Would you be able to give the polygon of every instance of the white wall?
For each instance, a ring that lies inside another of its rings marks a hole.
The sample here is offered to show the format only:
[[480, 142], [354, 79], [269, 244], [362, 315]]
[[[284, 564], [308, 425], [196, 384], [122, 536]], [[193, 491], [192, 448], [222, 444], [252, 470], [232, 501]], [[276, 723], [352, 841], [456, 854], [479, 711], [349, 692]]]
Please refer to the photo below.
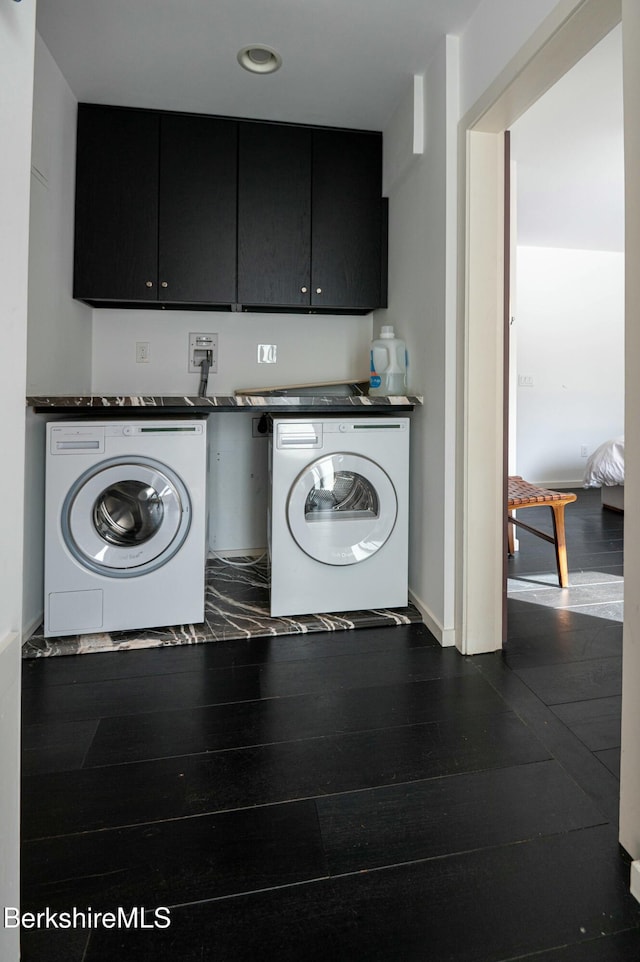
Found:
[[519, 385], [517, 391], [517, 445], [516, 472], [534, 483], [578, 485], [582, 483], [586, 458], [580, 454], [583, 445], [589, 454], [603, 441], [624, 433], [624, 255], [618, 252], [526, 247], [517, 247], [517, 313], [511, 336], [517, 339], [517, 372], [519, 379], [533, 380], [532, 386]]
[[29, 307], [27, 388], [29, 394], [83, 394], [89, 391], [91, 380], [91, 309], [72, 298], [75, 174], [76, 119], [77, 101], [41, 38], [36, 34], [34, 97], [30, 243], [29, 252]]
[[[72, 298], [74, 196], [75, 186], [76, 99], [41, 38], [36, 33], [31, 170], [31, 208], [30, 213], [27, 354], [27, 395], [89, 394], [91, 383], [92, 310]], [[25, 490], [23, 630], [27, 636], [39, 625], [43, 609], [44, 471], [44, 418], [28, 411], [26, 429]]]
[[[95, 309], [93, 313], [93, 364], [92, 391], [97, 394], [142, 394], [193, 395], [198, 393], [199, 374], [188, 374], [188, 341], [190, 332], [217, 333], [219, 349], [218, 373], [209, 376], [209, 394], [233, 394], [235, 389], [368, 377], [369, 345], [372, 330], [371, 316], [336, 316], [218, 312]], [[277, 360], [275, 364], [257, 363], [257, 344], [276, 344]], [[150, 344], [150, 363], [135, 363], [136, 343], [140, 339]]]
[[209, 465], [208, 496], [208, 544], [211, 553], [224, 555], [234, 552], [262, 552], [267, 550], [268, 471], [268, 436], [251, 429], [259, 423], [260, 411], [224, 413], [211, 416], [208, 421]]
[[[376, 314], [374, 324], [392, 323], [398, 335], [406, 341], [409, 353], [409, 383], [412, 391], [424, 395], [424, 407], [417, 409], [412, 417], [410, 508], [410, 593], [432, 631], [445, 645], [453, 642], [453, 504], [449, 500], [454, 488], [455, 361], [451, 336], [455, 330], [455, 291], [448, 270], [455, 262], [455, 195], [456, 187], [455, 134], [458, 115], [457, 90], [457, 40], [444, 37], [425, 74], [425, 153], [413, 156], [413, 86], [385, 132], [385, 181], [390, 210], [389, 309]], [[453, 241], [453, 256], [446, 247]]]
[[[0, 400], [3, 422], [3, 470], [0, 474], [0, 502], [4, 506], [0, 551], [0, 906], [19, 906], [19, 795], [20, 773], [20, 670], [24, 489], [24, 457], [28, 272], [29, 182], [35, 22], [35, 0], [0, 4], [0, 127], [3, 133], [0, 155], [0, 208], [2, 215], [0, 234]], [[0, 958], [5, 962], [18, 962], [19, 940], [17, 929], [0, 928]]]
[[624, 167], [622, 69], [622, 30], [619, 24], [555, 84], [511, 126], [511, 158], [517, 162], [518, 243], [523, 246], [620, 252], [624, 250]]
[[461, 39], [460, 103], [462, 116], [472, 107], [511, 59], [526, 43], [549, 14], [560, 10], [567, 11], [579, 5], [579, 0], [538, 0], [534, 3], [529, 0], [484, 0], [477, 8], [464, 30]]

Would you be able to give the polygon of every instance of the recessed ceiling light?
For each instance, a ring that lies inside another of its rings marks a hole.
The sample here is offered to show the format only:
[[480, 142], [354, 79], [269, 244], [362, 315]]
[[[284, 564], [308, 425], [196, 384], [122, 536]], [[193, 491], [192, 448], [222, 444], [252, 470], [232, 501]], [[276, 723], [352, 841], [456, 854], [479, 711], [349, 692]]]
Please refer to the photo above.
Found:
[[251, 72], [258, 73], [272, 73], [279, 69], [282, 63], [282, 58], [276, 51], [271, 48], [261, 44], [252, 44], [242, 48], [237, 55], [237, 60], [243, 68]]

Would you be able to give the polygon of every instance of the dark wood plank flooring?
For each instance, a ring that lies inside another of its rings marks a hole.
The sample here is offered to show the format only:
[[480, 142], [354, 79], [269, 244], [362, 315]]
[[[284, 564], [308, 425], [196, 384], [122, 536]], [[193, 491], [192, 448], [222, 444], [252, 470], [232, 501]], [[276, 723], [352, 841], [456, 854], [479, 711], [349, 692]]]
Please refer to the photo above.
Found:
[[[23, 805], [23, 910], [54, 913], [125, 910], [125, 923], [144, 917], [146, 926], [24, 929], [24, 962], [295, 962], [472, 962], [639, 962], [640, 906], [629, 894], [629, 860], [617, 844], [621, 624], [597, 614], [536, 602], [517, 591], [510, 603], [510, 640], [502, 653], [467, 658], [440, 648], [423, 625], [92, 655], [25, 660], [24, 665]], [[598, 492], [585, 492], [566, 510], [570, 571], [621, 575], [622, 517], [600, 509]], [[510, 567], [513, 577], [543, 581], [552, 569], [551, 547], [524, 534]], [[170, 926], [154, 909], [170, 907]]]

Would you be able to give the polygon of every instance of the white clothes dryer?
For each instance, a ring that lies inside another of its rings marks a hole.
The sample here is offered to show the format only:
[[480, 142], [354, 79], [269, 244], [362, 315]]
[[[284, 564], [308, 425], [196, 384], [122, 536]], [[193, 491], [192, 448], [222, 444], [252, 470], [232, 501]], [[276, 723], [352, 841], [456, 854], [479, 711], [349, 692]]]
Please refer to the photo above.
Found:
[[271, 615], [278, 616], [407, 606], [408, 598], [408, 538], [409, 418], [371, 417], [353, 418], [294, 419], [274, 418], [270, 454], [270, 513], [268, 525], [271, 572]]
[[46, 475], [44, 636], [113, 631], [204, 621], [206, 541], [206, 420], [150, 420], [97, 422], [52, 422], [47, 425]]

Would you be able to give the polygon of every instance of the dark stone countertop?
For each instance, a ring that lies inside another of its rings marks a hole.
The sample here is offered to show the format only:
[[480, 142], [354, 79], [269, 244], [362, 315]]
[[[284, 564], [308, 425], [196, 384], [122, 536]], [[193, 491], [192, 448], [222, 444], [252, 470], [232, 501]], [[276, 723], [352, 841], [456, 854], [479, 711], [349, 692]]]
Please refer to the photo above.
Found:
[[267, 413], [311, 413], [320, 409], [337, 413], [382, 414], [391, 410], [395, 412], [412, 410], [423, 403], [423, 397], [415, 395], [392, 397], [371, 397], [362, 393], [348, 395], [340, 394], [300, 394], [284, 393], [284, 389], [273, 393], [253, 394], [194, 396], [162, 395], [152, 396], [142, 395], [28, 396], [25, 403], [37, 413], [58, 413], [96, 416], [108, 412], [110, 416], [122, 413], [139, 415], [159, 413], [208, 415], [217, 412], [260, 410]]

